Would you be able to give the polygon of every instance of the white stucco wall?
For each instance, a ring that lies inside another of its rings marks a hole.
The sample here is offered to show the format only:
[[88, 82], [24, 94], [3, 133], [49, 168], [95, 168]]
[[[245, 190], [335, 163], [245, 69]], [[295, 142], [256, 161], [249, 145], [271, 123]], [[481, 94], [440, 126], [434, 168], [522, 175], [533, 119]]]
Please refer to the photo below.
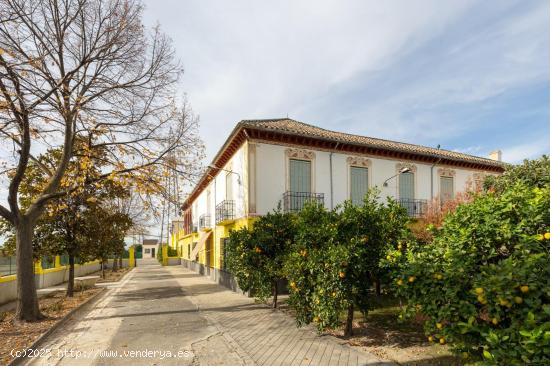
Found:
[[[240, 147], [226, 164], [217, 171], [207, 188], [203, 190], [192, 204], [193, 212], [193, 221], [198, 228], [199, 221], [199, 217], [204, 214], [210, 214], [210, 227], [215, 227], [215, 206], [225, 200], [233, 200], [235, 203], [235, 219], [246, 216], [247, 189], [245, 184], [247, 184], [245, 167], [247, 166], [247, 144], [245, 143]], [[232, 197], [226, 197], [226, 179], [231, 179], [233, 193]], [[210, 190], [210, 208], [208, 211], [208, 192]], [[228, 173], [229, 170], [234, 173]]]
[[[234, 154], [224, 167], [215, 174], [208, 187], [202, 191], [193, 203], [193, 222], [198, 226], [200, 216], [207, 213], [207, 191], [210, 190], [210, 226], [215, 227], [215, 206], [225, 200], [235, 200], [235, 219], [249, 215], [248, 202], [249, 181], [254, 181], [256, 209], [252, 214], [262, 215], [276, 208], [288, 187], [288, 158], [286, 151], [290, 147], [264, 142], [253, 141], [244, 143]], [[331, 152], [291, 146], [290, 148], [314, 152], [312, 192], [324, 194], [325, 207], [330, 208], [340, 204], [350, 197], [349, 182], [349, 157], [358, 157], [369, 160], [369, 187], [378, 187], [381, 192], [381, 200], [385, 200], [387, 195], [399, 199], [399, 183], [397, 173], [397, 165], [402, 163], [411, 164], [416, 168], [415, 178], [415, 199], [431, 200], [432, 196], [431, 177], [431, 164], [408, 161], [386, 159], [375, 156], [362, 156], [345, 153], [332, 153], [332, 201], [331, 196], [330, 165]], [[473, 181], [473, 174], [482, 171], [459, 168], [450, 166], [436, 165], [433, 170], [433, 198], [439, 196], [439, 168], [448, 168], [454, 170], [454, 193], [464, 191], [468, 181]], [[248, 171], [249, 159], [249, 144], [253, 144], [255, 153], [255, 175]], [[226, 179], [233, 179], [233, 197], [226, 197]], [[383, 187], [383, 182], [390, 177], [387, 187]], [[226, 174], [229, 170], [236, 174]]]
[[[58, 285], [67, 281], [68, 282], [69, 270], [67, 265], [64, 269], [35, 275], [35, 281], [37, 289]], [[14, 277], [11, 281], [0, 282], [0, 305], [15, 300], [17, 297], [16, 279]], [[75, 277], [84, 276], [91, 273], [99, 271], [101, 267], [100, 263], [93, 262], [80, 265], [75, 265]], [[11, 278], [15, 276], [8, 276]], [[127, 265], [127, 259], [126, 261], [126, 267]]]
[[[257, 214], [264, 214], [276, 208], [284, 193], [287, 189], [287, 162], [288, 158], [285, 151], [290, 147], [259, 142], [256, 146], [256, 168]], [[385, 200], [386, 195], [399, 199], [398, 177], [394, 177], [388, 181], [388, 186], [384, 187], [383, 182], [397, 173], [397, 163], [410, 163], [416, 167], [415, 180], [415, 199], [431, 199], [431, 187], [430, 183], [431, 171], [431, 165], [412, 161], [403, 161], [387, 159], [371, 156], [360, 156], [370, 160], [369, 175], [369, 187], [377, 186], [381, 191], [381, 199]], [[314, 152], [315, 156], [312, 167], [313, 172], [313, 192], [324, 194], [325, 207], [331, 207], [330, 160], [331, 152], [308, 149], [301, 149]], [[333, 167], [333, 206], [340, 204], [345, 200], [349, 198], [349, 168], [348, 157], [353, 157], [358, 155], [336, 153], [332, 153]], [[433, 196], [437, 197], [439, 193], [439, 179], [438, 168], [449, 168], [455, 172], [454, 181], [454, 193], [464, 191], [468, 180], [472, 180], [473, 173], [480, 172], [479, 170], [471, 170], [449, 166], [436, 165], [433, 170]]]
[[[159, 250], [159, 244], [143, 244], [142, 247], [142, 258], [156, 258], [157, 255]], [[156, 250], [153, 256], [152, 249]], [[149, 249], [149, 253], [146, 253], [146, 249]]]

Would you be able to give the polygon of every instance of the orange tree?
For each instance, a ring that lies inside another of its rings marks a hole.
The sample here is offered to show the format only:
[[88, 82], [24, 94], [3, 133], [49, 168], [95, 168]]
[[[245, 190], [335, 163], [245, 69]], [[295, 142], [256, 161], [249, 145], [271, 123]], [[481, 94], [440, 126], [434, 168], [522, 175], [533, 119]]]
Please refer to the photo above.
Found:
[[430, 341], [437, 341], [442, 344], [450, 342], [453, 350], [468, 360], [490, 364], [522, 365], [527, 364], [548, 364], [550, 351], [550, 288], [548, 280], [550, 276], [549, 252], [550, 248], [550, 187], [530, 187], [518, 182], [501, 193], [491, 192], [477, 195], [472, 202], [458, 206], [456, 211], [446, 217], [441, 228], [435, 231], [433, 243], [409, 248], [406, 253], [395, 251], [388, 253], [395, 266], [395, 285], [398, 294], [408, 300], [403, 316], [412, 316], [419, 313], [426, 317], [425, 329]]
[[226, 247], [228, 255], [226, 261], [228, 270], [235, 276], [241, 289], [245, 291], [250, 291], [257, 298], [263, 301], [273, 295], [273, 307], [277, 308], [278, 284], [285, 278], [284, 263], [288, 252], [295, 235], [295, 228], [293, 215], [276, 210], [256, 220], [251, 229], [245, 228], [231, 232], [229, 242]]
[[550, 157], [546, 155], [542, 155], [540, 158], [531, 160], [524, 160], [522, 164], [507, 166], [505, 172], [500, 176], [488, 176], [485, 180], [483, 185], [486, 190], [490, 190], [498, 192], [502, 192], [515, 183], [520, 182], [530, 187], [537, 187], [541, 188], [550, 185]]
[[356, 309], [366, 313], [370, 306], [370, 289], [375, 279], [379, 278], [381, 274], [380, 260], [390, 245], [394, 245], [410, 236], [407, 227], [408, 218], [406, 212], [394, 201], [381, 202], [375, 192], [368, 192], [361, 207], [346, 201], [343, 206], [329, 212], [321, 205], [309, 205], [298, 215], [295, 247], [287, 262], [287, 271], [289, 280], [290, 294], [289, 302], [296, 310], [298, 324], [305, 324], [315, 322], [320, 330], [339, 326], [342, 313], [346, 312], [345, 335], [351, 335], [354, 312]]

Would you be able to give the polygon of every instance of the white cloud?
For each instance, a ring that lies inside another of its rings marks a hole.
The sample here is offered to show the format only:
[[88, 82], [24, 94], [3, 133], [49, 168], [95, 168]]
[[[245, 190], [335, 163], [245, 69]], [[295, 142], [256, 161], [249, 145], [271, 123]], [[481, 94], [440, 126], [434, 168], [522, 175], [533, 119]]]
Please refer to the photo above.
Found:
[[[287, 116], [345, 131], [423, 143], [458, 137], [477, 126], [478, 121], [459, 118], [452, 109], [458, 106], [474, 105], [523, 86], [550, 80], [550, 33], [547, 26], [550, 22], [550, 3], [539, 3], [530, 8], [514, 2], [452, 1], [291, 1], [264, 2], [248, 1], [150, 1], [146, 14], [151, 22], [158, 21], [174, 41], [186, 69], [183, 86], [195, 111], [201, 115], [201, 132], [207, 144], [208, 156], [212, 157], [237, 121], [246, 118], [266, 118]], [[467, 142], [454, 145], [469, 146]]]
[[550, 135], [547, 135], [533, 141], [516, 145], [508, 146], [503, 149], [503, 160], [510, 163], [519, 163], [525, 159], [535, 159], [540, 157], [544, 154], [550, 154]]

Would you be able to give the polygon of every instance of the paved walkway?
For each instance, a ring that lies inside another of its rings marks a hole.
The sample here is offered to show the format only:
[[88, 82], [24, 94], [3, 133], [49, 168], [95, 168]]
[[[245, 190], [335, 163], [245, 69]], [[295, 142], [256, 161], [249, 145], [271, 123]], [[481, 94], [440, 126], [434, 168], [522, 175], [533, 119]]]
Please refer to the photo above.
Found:
[[52, 350], [48, 356], [28, 361], [28, 365], [119, 365], [131, 363], [135, 365], [392, 365], [381, 361], [372, 355], [353, 350], [334, 337], [317, 335], [311, 328], [296, 328], [294, 318], [256, 303], [252, 299], [230, 291], [182, 267], [161, 267], [154, 261], [140, 263], [118, 286], [113, 287], [86, 312], [75, 315], [71, 322], [53, 332], [39, 348]]

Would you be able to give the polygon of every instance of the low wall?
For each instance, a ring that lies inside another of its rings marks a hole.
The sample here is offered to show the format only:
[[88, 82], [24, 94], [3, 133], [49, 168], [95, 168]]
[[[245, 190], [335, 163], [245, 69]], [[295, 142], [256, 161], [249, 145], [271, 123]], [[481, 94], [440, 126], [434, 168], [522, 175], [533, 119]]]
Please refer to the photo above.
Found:
[[[128, 260], [127, 258], [122, 260], [122, 268], [127, 268], [129, 265], [129, 258]], [[106, 265], [106, 268], [112, 268], [113, 264], [113, 259], [109, 259]]]
[[[43, 288], [54, 286], [68, 281], [69, 275], [69, 265], [56, 268], [48, 269], [44, 269], [42, 274], [36, 274], [35, 279], [36, 285], [38, 289]], [[99, 271], [102, 268], [99, 262], [94, 261], [94, 262], [87, 263], [82, 265], [75, 265], [75, 277], [84, 276], [91, 273]]]
[[[69, 266], [59, 266], [59, 267], [47, 269], [40, 269], [39, 272], [35, 274], [35, 282], [38, 289], [49, 287], [61, 284], [68, 281], [69, 273]], [[17, 298], [16, 275], [6, 276], [0, 277], [0, 305], [14, 300]], [[84, 276], [101, 270], [101, 265], [98, 260], [81, 265], [75, 264], [75, 277]], [[128, 267], [128, 259], [123, 259], [123, 267]], [[109, 260], [106, 267], [111, 269], [113, 260]]]
[[166, 265], [169, 266], [173, 266], [182, 264], [181, 263], [181, 259], [178, 257], [168, 257], [166, 261]]
[[0, 305], [14, 300], [17, 298], [17, 290], [16, 286], [15, 275], [7, 276], [0, 277]]
[[219, 284], [236, 292], [243, 292], [239, 287], [233, 275], [226, 271], [215, 268], [209, 267], [197, 262], [188, 260], [188, 259], [181, 258], [181, 264], [182, 266], [207, 277], [211, 280]]

